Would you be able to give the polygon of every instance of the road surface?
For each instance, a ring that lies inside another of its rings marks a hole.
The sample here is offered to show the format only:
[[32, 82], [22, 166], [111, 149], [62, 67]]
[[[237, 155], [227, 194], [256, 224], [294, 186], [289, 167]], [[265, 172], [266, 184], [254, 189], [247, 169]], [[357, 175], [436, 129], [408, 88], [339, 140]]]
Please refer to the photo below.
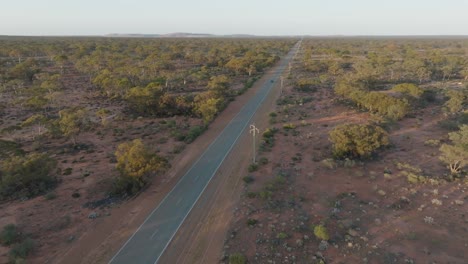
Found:
[[160, 257], [193, 207], [224, 160], [231, 150], [242, 133], [249, 124], [250, 120], [276, 83], [298, 48], [299, 42], [274, 70], [273, 80], [265, 82], [259, 90], [230, 122], [213, 142], [209, 145], [205, 151], [162, 201], [149, 215], [143, 223], [114, 256], [109, 263], [112, 264], [126, 264], [130, 263], [139, 264], [157, 263]]

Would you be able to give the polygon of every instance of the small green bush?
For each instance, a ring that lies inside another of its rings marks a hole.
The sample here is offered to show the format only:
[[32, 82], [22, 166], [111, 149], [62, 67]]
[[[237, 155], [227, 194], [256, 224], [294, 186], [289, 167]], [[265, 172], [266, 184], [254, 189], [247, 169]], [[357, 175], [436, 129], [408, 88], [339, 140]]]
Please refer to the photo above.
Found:
[[252, 183], [254, 180], [253, 176], [249, 175], [244, 177], [243, 176], [243, 181], [247, 184]]
[[54, 187], [57, 182], [56, 178], [51, 175], [51, 173], [56, 166], [56, 161], [50, 158], [48, 155], [44, 154], [33, 153], [26, 156], [14, 156], [6, 160], [0, 161], [0, 199], [15, 198], [21, 198], [26, 197], [30, 198], [44, 193]]
[[267, 190], [264, 190], [259, 193], [260, 198], [265, 199], [263, 200], [267, 200], [271, 198], [273, 193], [271, 191]]
[[286, 233], [282, 232], [281, 232], [277, 234], [277, 238], [280, 239], [284, 239], [288, 238], [288, 235]]
[[258, 164], [254, 163], [253, 163], [249, 165], [248, 170], [249, 172], [253, 172], [257, 170], [258, 170]]
[[185, 138], [185, 142], [187, 143], [191, 143], [192, 142], [198, 137], [206, 130], [206, 126], [195, 126], [191, 127]]
[[259, 159], [259, 163], [260, 165], [264, 165], [268, 164], [269, 161], [268, 160], [266, 157], [263, 157]]
[[247, 225], [250, 226], [255, 226], [258, 222], [258, 220], [254, 219], [248, 219], [247, 221]]
[[34, 249], [35, 244], [33, 240], [29, 238], [26, 239], [20, 243], [13, 245], [9, 253], [10, 257], [10, 259], [14, 260], [19, 258], [22, 259], [26, 258]]
[[0, 244], [5, 245], [3, 246], [8, 246], [18, 241], [19, 239], [19, 234], [15, 225], [13, 224], [9, 224], [5, 226], [4, 226], [1, 232], [0, 233]]
[[327, 229], [322, 225], [316, 225], [314, 228], [314, 234], [316, 237], [317, 238], [321, 240], [329, 240], [329, 235]]
[[245, 256], [240, 253], [234, 253], [229, 256], [229, 264], [246, 264], [247, 262], [247, 260]]
[[283, 129], [288, 130], [295, 129], [296, 127], [294, 124], [290, 123], [289, 124], [285, 124], [283, 125]]
[[73, 169], [69, 167], [65, 169], [63, 173], [63, 175], [71, 175], [73, 170]]
[[54, 192], [50, 192], [46, 194], [45, 193], [44, 198], [47, 200], [52, 200], [56, 198], [57, 198], [57, 194]]

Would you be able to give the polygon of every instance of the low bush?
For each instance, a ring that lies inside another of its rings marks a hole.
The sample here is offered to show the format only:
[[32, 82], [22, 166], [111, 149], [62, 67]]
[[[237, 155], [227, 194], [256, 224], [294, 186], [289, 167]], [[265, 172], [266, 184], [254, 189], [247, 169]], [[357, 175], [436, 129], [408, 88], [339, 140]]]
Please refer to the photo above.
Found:
[[248, 175], [248, 176], [243, 177], [243, 181], [247, 184], [252, 183], [254, 180], [253, 176]]
[[26, 238], [25, 240], [19, 243], [13, 245], [9, 253], [10, 259], [15, 262], [19, 259], [23, 260], [34, 250], [35, 244], [33, 240], [29, 238]]
[[247, 222], [247, 224], [249, 227], [254, 226], [258, 223], [258, 220], [254, 219], [248, 219]]
[[248, 166], [248, 170], [249, 172], [253, 172], [257, 170], [258, 170], [258, 164], [254, 163], [253, 163]]
[[17, 242], [19, 239], [19, 233], [17, 230], [16, 226], [13, 224], [9, 224], [5, 226], [4, 226], [1, 232], [0, 233], [0, 244], [5, 245], [3, 246], [8, 246], [12, 244]]
[[0, 162], [0, 199], [15, 198], [22, 198], [24, 197], [31, 198], [44, 193], [56, 186], [57, 180], [51, 173], [56, 166], [56, 161], [45, 154], [34, 153], [24, 156], [15, 156]]
[[247, 262], [247, 260], [245, 256], [240, 253], [234, 253], [229, 256], [229, 264], [246, 264]]
[[327, 229], [322, 225], [315, 225], [313, 229], [315, 237], [321, 240], [329, 240], [329, 235]]
[[184, 141], [187, 143], [191, 143], [192, 142], [198, 137], [206, 130], [206, 126], [194, 126], [190, 128], [190, 129], [185, 137]]

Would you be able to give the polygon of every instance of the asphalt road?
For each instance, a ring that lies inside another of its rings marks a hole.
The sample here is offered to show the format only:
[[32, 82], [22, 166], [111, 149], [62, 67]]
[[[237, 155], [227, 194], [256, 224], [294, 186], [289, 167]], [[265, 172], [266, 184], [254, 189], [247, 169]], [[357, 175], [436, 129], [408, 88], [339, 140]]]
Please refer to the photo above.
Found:
[[109, 263], [116, 264], [140, 264], [156, 263], [182, 224], [220, 166], [235, 144], [237, 140], [245, 130], [256, 111], [262, 103], [276, 83], [283, 72], [286, 69], [298, 46], [297, 44], [274, 70], [273, 82], [267, 80], [259, 90], [230, 122], [219, 135], [208, 147], [205, 151], [176, 185], [162, 201], [149, 215], [143, 223], [114, 256]]

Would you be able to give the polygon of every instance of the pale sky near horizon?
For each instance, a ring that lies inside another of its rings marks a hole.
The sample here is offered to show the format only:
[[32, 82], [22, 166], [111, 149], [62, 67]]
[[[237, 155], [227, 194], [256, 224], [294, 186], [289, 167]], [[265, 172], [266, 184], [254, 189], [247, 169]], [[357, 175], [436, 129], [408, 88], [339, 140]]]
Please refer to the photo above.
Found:
[[217, 0], [82, 0], [0, 0], [0, 35], [99, 35], [113, 33], [127, 33], [160, 34], [178, 32], [222, 34], [291, 35], [468, 35], [468, 0], [313, 0], [233, 0], [229, 1]]

